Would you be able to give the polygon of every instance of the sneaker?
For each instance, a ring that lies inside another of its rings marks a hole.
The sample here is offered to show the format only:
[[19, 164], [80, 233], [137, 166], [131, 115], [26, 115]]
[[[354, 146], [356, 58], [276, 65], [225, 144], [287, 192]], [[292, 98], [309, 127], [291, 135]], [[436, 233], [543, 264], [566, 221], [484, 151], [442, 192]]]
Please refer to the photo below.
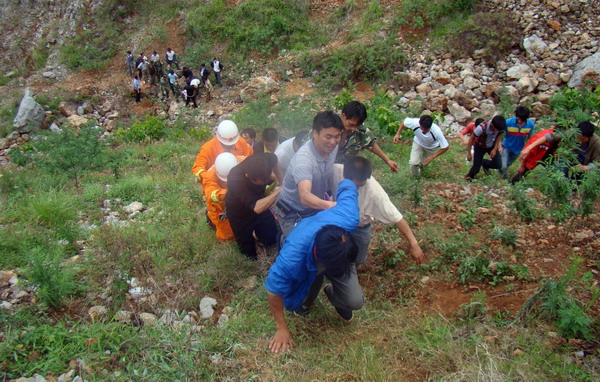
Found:
[[310, 309], [305, 307], [301, 305], [299, 308], [294, 311], [294, 314], [298, 316], [303, 317], [307, 316], [310, 312]]
[[352, 310], [335, 307], [335, 309], [338, 314], [343, 320], [347, 321], [351, 321], [353, 317], [353, 313]]
[[487, 176], [491, 175], [491, 173], [490, 171], [487, 167], [483, 166], [482, 165], [483, 171]]

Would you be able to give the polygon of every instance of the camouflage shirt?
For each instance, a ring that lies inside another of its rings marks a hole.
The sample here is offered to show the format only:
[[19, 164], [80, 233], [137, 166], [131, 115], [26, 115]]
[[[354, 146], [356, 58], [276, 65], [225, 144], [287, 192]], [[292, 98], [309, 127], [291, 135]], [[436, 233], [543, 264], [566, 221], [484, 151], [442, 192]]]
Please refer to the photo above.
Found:
[[347, 135], [345, 141], [340, 142], [336, 163], [344, 163], [346, 158], [358, 155], [364, 150], [370, 150], [376, 142], [376, 137], [370, 130], [362, 125]]

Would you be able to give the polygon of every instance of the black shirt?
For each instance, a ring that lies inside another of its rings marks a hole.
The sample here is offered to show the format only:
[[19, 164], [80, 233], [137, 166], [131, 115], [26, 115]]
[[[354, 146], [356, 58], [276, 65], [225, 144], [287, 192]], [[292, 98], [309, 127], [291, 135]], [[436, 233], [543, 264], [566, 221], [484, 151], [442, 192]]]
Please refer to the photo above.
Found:
[[[247, 167], [247, 162], [244, 161], [233, 168], [228, 175], [226, 201], [227, 215], [231, 222], [235, 224], [239, 224], [252, 219], [255, 214], [254, 209], [257, 201], [265, 197], [265, 191], [266, 185], [259, 186], [253, 183], [246, 177]], [[271, 153], [257, 153], [256, 155], [265, 156], [272, 170], [277, 166], [277, 157]]]

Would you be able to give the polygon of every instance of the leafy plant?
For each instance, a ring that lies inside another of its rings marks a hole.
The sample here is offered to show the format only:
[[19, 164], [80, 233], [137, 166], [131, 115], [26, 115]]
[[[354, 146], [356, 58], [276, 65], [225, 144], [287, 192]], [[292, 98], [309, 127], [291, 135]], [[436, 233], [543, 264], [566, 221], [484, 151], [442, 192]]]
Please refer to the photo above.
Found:
[[534, 220], [540, 215], [540, 211], [535, 207], [535, 201], [532, 197], [527, 194], [526, 189], [524, 182], [520, 182], [515, 185], [509, 189], [509, 196], [512, 201], [512, 205], [511, 206], [523, 220], [529, 222]]
[[470, 322], [478, 318], [484, 317], [486, 313], [487, 299], [487, 294], [483, 291], [479, 291], [474, 293], [471, 297], [470, 302], [461, 306], [460, 311], [460, 316], [464, 319]]
[[516, 246], [516, 243], [518, 231], [517, 229], [511, 229], [505, 228], [501, 226], [494, 226], [494, 227], [491, 233], [490, 238], [494, 240], [501, 240], [502, 243], [507, 246], [514, 247]]
[[459, 219], [459, 223], [463, 226], [463, 228], [468, 230], [469, 229], [475, 224], [476, 220], [476, 210], [473, 208], [468, 208], [464, 211], [459, 213], [458, 215]]
[[156, 116], [146, 116], [145, 121], [136, 121], [128, 128], [122, 128], [117, 130], [116, 134], [117, 139], [126, 142], [145, 142], [158, 140], [166, 135], [166, 125], [163, 119]]

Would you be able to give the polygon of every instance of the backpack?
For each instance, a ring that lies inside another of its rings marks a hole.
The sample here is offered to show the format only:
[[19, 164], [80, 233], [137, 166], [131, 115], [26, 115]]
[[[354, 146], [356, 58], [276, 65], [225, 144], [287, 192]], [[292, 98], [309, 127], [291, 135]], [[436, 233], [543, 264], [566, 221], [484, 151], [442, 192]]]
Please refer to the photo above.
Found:
[[478, 127], [482, 125], [482, 133], [480, 136], [476, 136], [476, 137], [475, 141], [478, 146], [482, 148], [486, 148], [487, 134], [487, 128], [488, 130], [490, 123], [491, 125], [491, 120], [490, 120], [482, 122], [479, 126], [476, 126], [474, 130]]

